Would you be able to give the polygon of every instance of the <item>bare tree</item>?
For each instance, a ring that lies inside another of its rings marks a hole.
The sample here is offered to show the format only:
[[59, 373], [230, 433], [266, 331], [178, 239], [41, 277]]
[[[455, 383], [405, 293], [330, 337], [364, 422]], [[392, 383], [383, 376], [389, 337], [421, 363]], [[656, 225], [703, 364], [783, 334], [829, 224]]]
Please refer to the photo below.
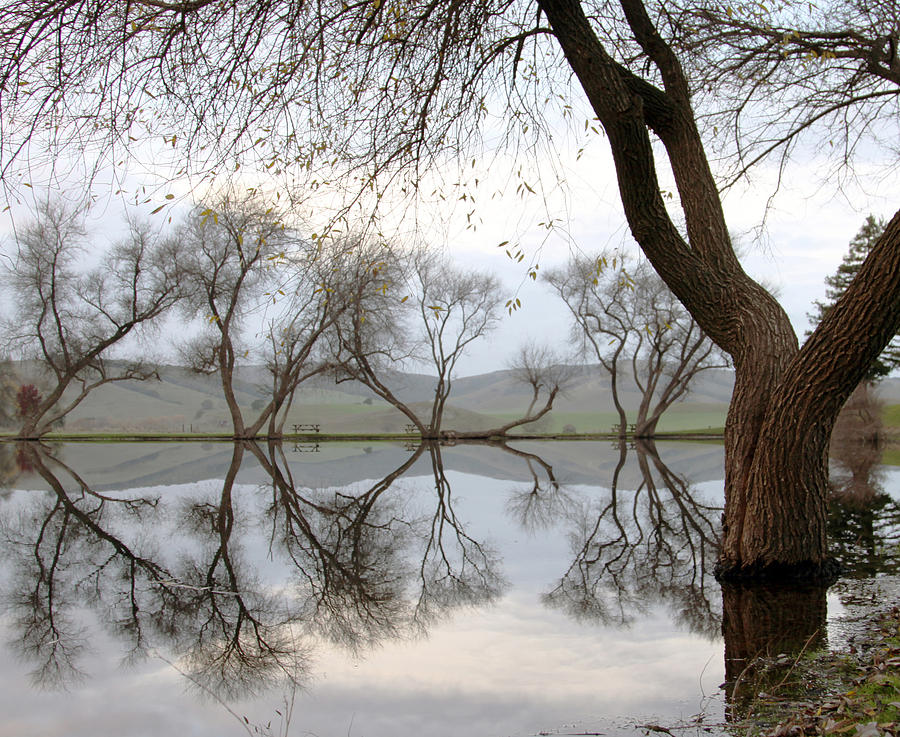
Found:
[[540, 421], [549, 414], [558, 395], [564, 393], [574, 375], [573, 368], [551, 348], [531, 342], [522, 345], [517, 353], [509, 362], [508, 367], [514, 380], [529, 387], [532, 393], [529, 403], [522, 416], [490, 431], [489, 436], [504, 436], [512, 429]]
[[[278, 319], [273, 319], [268, 323], [265, 334], [266, 346], [266, 367], [271, 377], [271, 398], [260, 414], [260, 418], [268, 417], [268, 436], [279, 436], [283, 434], [285, 422], [291, 409], [296, 392], [304, 381], [328, 370], [329, 365], [317, 352], [319, 338], [332, 320], [331, 304], [317, 286], [302, 292], [295, 293], [287, 308]], [[259, 417], [253, 426], [259, 423]]]
[[661, 415], [673, 404], [687, 396], [694, 378], [704, 371], [730, 367], [727, 358], [701, 329], [696, 321], [677, 299], [661, 279], [644, 263], [636, 270], [634, 281], [637, 305], [636, 316], [643, 329], [634, 331], [636, 339], [631, 358], [631, 373], [642, 397], [636, 416], [635, 435], [639, 437], [654, 436]]
[[[680, 17], [657, 0], [481, 0], [474, 2], [338, 3], [252, 2], [248, 0], [134, 3], [44, 0], [5, 4], [1, 10], [0, 102], [4, 111], [0, 155], [6, 182], [38, 171], [53, 143], [75, 141], [78, 151], [129, 152], [137, 156], [163, 139], [182, 168], [210, 173], [249, 163], [311, 183], [352, 183], [354, 203], [367, 192], [378, 202], [392, 185], [398, 193], [416, 192], [430, 165], [479, 154], [498, 117], [508, 122], [504, 139], [515, 154], [545, 150], [548, 118], [573, 115], [585, 100], [611, 149], [621, 201], [631, 232], [655, 269], [709, 337], [733, 359], [737, 379], [726, 427], [726, 514], [720, 572], [725, 577], [832, 576], [826, 544], [827, 448], [831, 426], [843, 403], [900, 325], [900, 212], [890, 221], [849, 288], [802, 348], [784, 310], [768, 292], [745, 273], [732, 247], [719, 189], [698, 122], [718, 106], [739, 111], [737, 139], [757, 138], [752, 121], [787, 121], [788, 131], [770, 142], [779, 151], [827, 118], [816, 113], [791, 121], [795, 101], [805, 99], [803, 44], [836, 73], [824, 80], [858, 79], [853, 107], [842, 106], [841, 88], [828, 84], [837, 110], [859, 111], [879, 126], [896, 124], [895, 16], [890, 2], [871, 12], [848, 0], [817, 10], [786, 4], [805, 23], [772, 23], [777, 37], [715, 17]], [[762, 76], [756, 75], [740, 57], [744, 45], [769, 51]], [[678, 197], [667, 204], [658, 174], [661, 167], [673, 172]], [[765, 87], [768, 71], [790, 70], [778, 96]], [[760, 104], [734, 106], [727, 94], [735, 89]], [[775, 43], [787, 33], [797, 34], [780, 60]], [[737, 64], [722, 63], [721, 48], [738, 54]], [[848, 141], [861, 130], [849, 114]], [[697, 90], [703, 90], [705, 108], [696, 112]]]
[[331, 300], [342, 305], [339, 318], [332, 323], [326, 334], [330, 364], [337, 382], [356, 381], [364, 385], [405, 415], [423, 435], [427, 432], [424, 423], [412, 407], [401, 399], [396, 390], [396, 373], [414, 357], [416, 350], [409, 323], [412, 307], [405, 285], [405, 266], [395, 250], [386, 245], [372, 243], [362, 238], [349, 238], [340, 250], [342, 256], [333, 266], [331, 279], [327, 282]]
[[271, 377], [270, 400], [253, 424], [254, 429], [268, 416], [268, 436], [281, 436], [296, 393], [304, 381], [333, 369], [332, 358], [329, 354], [327, 333], [352, 305], [337, 286], [342, 280], [341, 271], [346, 265], [348, 255], [344, 241], [332, 241], [295, 251], [283, 258], [280, 270], [284, 288], [277, 291], [281, 295], [269, 309], [277, 312], [267, 323], [264, 331], [266, 367]]
[[583, 353], [596, 360], [609, 373], [612, 399], [619, 418], [619, 435], [625, 436], [627, 428], [627, 413], [620, 394], [621, 374], [628, 370], [641, 396], [634, 425], [634, 434], [639, 437], [653, 436], [660, 418], [671, 405], [686, 395], [694, 378], [703, 371], [728, 367], [725, 358], [663, 282], [644, 262], [633, 265], [624, 258], [604, 253], [598, 256], [575, 255], [565, 267], [545, 272], [543, 277], [568, 307], [572, 320], [572, 339]]
[[411, 279], [418, 316], [424, 335], [425, 350], [429, 355], [431, 367], [437, 374], [429, 423], [426, 428], [426, 437], [440, 437], [446, 403], [451, 391], [454, 372], [459, 360], [472, 342], [482, 338], [498, 324], [502, 302], [499, 281], [492, 275], [474, 270], [464, 270], [451, 264], [447, 258], [422, 249], [413, 254], [411, 260]]
[[[406, 252], [384, 246], [362, 245], [354, 257], [356, 265], [346, 264], [341, 274], [349, 281], [335, 290], [334, 299], [350, 303], [343, 317], [336, 321], [336, 363], [342, 376], [360, 381], [406, 415], [424, 438], [440, 437], [447, 399], [450, 395], [457, 363], [472, 342], [483, 337], [498, 322], [501, 303], [499, 286], [495, 277], [459, 269], [437, 254], [424, 248]], [[426, 419], [399, 396], [397, 371], [422, 362], [435, 372], [433, 396]]]
[[624, 304], [631, 286], [627, 272], [615, 268], [606, 269], [603, 260], [576, 255], [565, 268], [546, 271], [542, 277], [557, 293], [569, 309], [575, 326], [572, 332], [573, 343], [580, 348], [582, 354], [594, 357], [611, 377], [611, 395], [619, 420], [620, 435], [624, 435], [627, 427], [627, 414], [619, 394], [620, 361], [627, 360], [626, 348], [630, 335], [630, 325]]
[[[529, 403], [521, 415], [501, 425], [479, 430], [445, 430], [440, 433], [440, 437], [447, 441], [466, 440], [496, 440], [502, 443], [502, 439], [515, 434], [510, 431], [539, 422], [549, 414], [558, 395], [564, 393], [573, 375], [572, 367], [568, 365], [550, 348], [532, 343], [525, 343], [508, 363], [509, 376], [517, 383], [526, 385], [531, 391]], [[533, 433], [534, 428], [527, 428]]]
[[86, 269], [82, 261], [88, 242], [80, 213], [68, 211], [60, 204], [49, 202], [42, 207], [35, 220], [16, 232], [16, 252], [3, 278], [15, 301], [13, 316], [2, 326], [9, 354], [37, 360], [46, 376], [47, 389], [30, 402], [18, 433], [20, 438], [36, 438], [45, 434], [99, 386], [111, 382], [155, 378], [155, 369], [138, 359], [111, 360], [110, 354], [124, 339], [161, 316], [180, 299], [181, 287], [175, 261], [175, 244], [169, 239], [161, 239], [146, 225], [131, 224], [131, 233], [101, 256], [104, 266]]
[[[226, 197], [216, 206], [197, 206], [179, 230], [181, 253], [179, 260], [188, 296], [185, 302], [185, 312], [203, 321], [203, 330], [184, 345], [183, 355], [196, 371], [218, 373], [236, 437], [254, 437], [268, 421], [270, 433], [280, 434], [295, 391], [301, 382], [325, 369], [313, 356], [314, 345], [332, 316], [329, 294], [321, 285], [322, 273], [332, 266], [321, 261], [315, 247], [301, 239], [257, 199]], [[235, 392], [235, 371], [240, 357], [250, 355], [245, 319], [252, 311], [261, 315], [266, 308], [276, 313], [266, 322], [263, 351], [272, 380], [270, 399], [255, 418], [246, 421]]]
[[[444, 413], [453, 388], [456, 366], [470, 344], [485, 337], [498, 323], [503, 305], [499, 284], [496, 277], [454, 266], [445, 257], [423, 248], [406, 253], [379, 246], [369, 251], [364, 245], [359, 252], [351, 252], [351, 262], [331, 268], [336, 280], [331, 300], [340, 303], [341, 316], [334, 320], [333, 354], [339, 380], [351, 378], [364, 384], [403, 413], [425, 438], [470, 438], [504, 435], [514, 428], [539, 420], [551, 409], [554, 400], [568, 378], [565, 369], [552, 352], [532, 346], [524, 347], [513, 363], [513, 377], [531, 386], [533, 396], [524, 416], [489, 430], [470, 431], [444, 428]], [[434, 372], [434, 388], [426, 419], [413, 405], [400, 399], [398, 370], [424, 363]], [[547, 394], [544, 406], [537, 407], [540, 396]]]

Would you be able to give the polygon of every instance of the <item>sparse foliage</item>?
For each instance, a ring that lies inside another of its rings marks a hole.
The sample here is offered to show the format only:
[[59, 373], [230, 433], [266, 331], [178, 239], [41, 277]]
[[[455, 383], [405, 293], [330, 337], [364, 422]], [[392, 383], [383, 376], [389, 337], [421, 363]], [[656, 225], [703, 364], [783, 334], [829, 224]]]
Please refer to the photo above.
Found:
[[[457, 438], [506, 434], [511, 429], [540, 419], [548, 412], [564, 381], [563, 369], [549, 364], [553, 357], [549, 351], [532, 348], [524, 349], [516, 362], [516, 374], [533, 388], [533, 398], [524, 416], [496, 428], [481, 431], [447, 430], [443, 427], [445, 408], [450, 397], [458, 361], [473, 342], [484, 338], [498, 323], [504, 307], [497, 278], [453, 265], [444, 256], [424, 248], [404, 252], [384, 246], [367, 245], [361, 242], [357, 250], [348, 251], [349, 259], [333, 267], [332, 301], [341, 304], [340, 315], [329, 330], [332, 361], [338, 380], [358, 380], [405, 415], [424, 438], [452, 437]], [[435, 379], [432, 399], [425, 413], [401, 399], [398, 373], [402, 368], [426, 366]], [[548, 395], [544, 408], [535, 409], [540, 394]]]
[[669, 407], [687, 394], [694, 378], [704, 371], [728, 366], [721, 353], [657, 275], [643, 262], [635, 264], [620, 256], [602, 252], [599, 256], [576, 255], [563, 267], [545, 272], [544, 279], [568, 307], [572, 321], [572, 339], [583, 355], [597, 361], [609, 375], [612, 399], [619, 417], [619, 435], [626, 435], [628, 422], [620, 381], [622, 374], [629, 373], [641, 397], [634, 424], [634, 434], [640, 437], [653, 435], [660, 418]]
[[832, 162], [831, 183], [852, 179], [855, 154], [872, 147], [887, 149], [885, 160], [896, 159], [897, 111], [900, 100], [900, 71], [897, 20], [900, 8], [896, 1], [821, 3], [796, 3], [780, 0], [773, 3], [741, 2], [732, 3], [690, 2], [667, 3], [664, 25], [672, 35], [673, 46], [682, 51], [693, 80], [697, 106], [714, 114], [705, 118], [706, 131], [726, 152], [738, 154], [728, 159], [730, 183], [747, 174], [757, 164], [773, 160], [783, 173], [796, 149], [803, 146], [807, 134], [814, 130], [819, 153]]
[[[317, 320], [325, 298], [317, 293], [316, 280], [300, 278], [308, 274], [308, 266], [302, 265], [313, 248], [281, 221], [279, 215], [256, 198], [228, 196], [216, 203], [196, 207], [179, 229], [178, 238], [181, 248], [179, 263], [186, 290], [185, 311], [202, 322], [201, 331], [183, 345], [182, 356], [194, 370], [218, 374], [236, 437], [253, 437], [268, 420], [271, 432], [280, 429], [275, 416], [303, 378], [301, 366], [308, 354], [302, 347], [307, 338], [313, 339], [319, 334], [310, 335], [301, 328], [305, 320]], [[267, 324], [266, 349], [273, 378], [272, 398], [251, 422], [245, 419], [235, 392], [235, 370], [242, 357], [257, 356], [258, 347], [250, 344], [246, 319], [251, 312], [261, 316], [268, 302], [277, 313]], [[290, 275], [295, 278], [295, 293], [289, 297], [279, 284]]]
[[38, 212], [34, 221], [17, 231], [16, 250], [3, 278], [15, 301], [13, 316], [2, 326], [8, 354], [38, 361], [47, 376], [47, 390], [38, 398], [29, 393], [19, 434], [22, 438], [40, 437], [70, 412], [96, 387], [111, 382], [155, 377], [155, 369], [135, 359], [112, 361], [110, 354], [127, 337], [163, 315], [181, 296], [173, 242], [159, 238], [146, 226], [133, 224], [129, 235], [111, 247], [102, 257], [103, 267], [85, 268], [82, 258], [87, 241], [80, 214], [50, 202]]
[[411, 256], [411, 285], [421, 328], [424, 332], [424, 343], [428, 362], [437, 375], [428, 429], [431, 436], [438, 436], [441, 430], [444, 411], [451, 389], [457, 363], [471, 343], [486, 336], [498, 323], [501, 312], [501, 290], [496, 277], [473, 270], [464, 270], [450, 263], [448, 259], [425, 250], [419, 250]]
[[368, 387], [378, 396], [399, 410], [424, 433], [424, 424], [412, 408], [400, 399], [393, 386], [396, 373], [413, 358], [416, 351], [409, 322], [413, 307], [405, 288], [405, 267], [399, 254], [391, 247], [354, 237], [348, 239], [339, 250], [339, 258], [335, 260], [328, 286], [331, 300], [343, 305], [339, 315], [326, 332], [328, 359], [337, 382], [356, 381]]

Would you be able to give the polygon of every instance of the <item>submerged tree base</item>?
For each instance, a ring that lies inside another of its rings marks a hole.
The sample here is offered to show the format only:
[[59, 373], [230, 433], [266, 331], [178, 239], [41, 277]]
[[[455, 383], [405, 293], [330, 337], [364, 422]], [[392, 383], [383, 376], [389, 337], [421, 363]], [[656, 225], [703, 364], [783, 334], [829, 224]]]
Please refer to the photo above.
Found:
[[720, 560], [716, 563], [714, 574], [717, 580], [724, 583], [778, 583], [817, 584], [828, 585], [835, 582], [843, 571], [837, 559], [830, 557], [822, 561], [803, 561], [795, 564], [775, 563], [762, 564], [758, 563], [748, 565]]

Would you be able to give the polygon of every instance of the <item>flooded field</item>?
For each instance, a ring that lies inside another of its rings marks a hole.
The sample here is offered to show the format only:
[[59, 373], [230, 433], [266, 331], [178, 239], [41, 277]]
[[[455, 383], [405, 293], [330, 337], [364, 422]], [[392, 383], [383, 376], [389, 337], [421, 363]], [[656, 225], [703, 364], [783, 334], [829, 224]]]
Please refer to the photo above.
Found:
[[712, 577], [722, 500], [722, 449], [716, 444], [665, 443], [631, 446], [597, 442], [527, 442], [505, 446], [366, 444], [63, 444], [46, 448], [0, 445], [6, 484], [0, 493], [3, 649], [0, 735], [298, 735], [374, 737], [404, 735], [492, 737], [544, 734], [641, 734], [649, 724], [705, 734], [726, 732], [748, 691], [739, 684], [750, 659], [760, 651], [775, 654], [839, 639], [856, 580], [876, 581], [896, 571], [900, 474], [871, 460], [865, 470], [835, 466], [832, 537], [848, 576], [834, 588], [779, 591], [723, 590]]

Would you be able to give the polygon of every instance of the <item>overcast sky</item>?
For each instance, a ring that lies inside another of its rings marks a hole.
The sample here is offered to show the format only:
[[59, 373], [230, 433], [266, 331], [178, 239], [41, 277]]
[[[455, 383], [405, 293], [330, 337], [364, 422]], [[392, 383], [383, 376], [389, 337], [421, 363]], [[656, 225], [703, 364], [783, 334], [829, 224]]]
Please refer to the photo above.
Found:
[[[776, 194], [775, 177], [763, 167], [754, 172], [753, 180], [727, 193], [724, 198], [726, 216], [746, 271], [776, 293], [800, 337], [810, 326], [807, 315], [814, 300], [825, 298], [825, 277], [835, 272], [850, 242], [869, 213], [889, 219], [897, 209], [896, 194], [900, 189], [897, 173], [861, 176], [857, 185], [839, 188], [820, 177], [820, 161], [794, 161]], [[512, 291], [518, 286], [523, 307], [507, 319], [492, 340], [472, 348], [462, 373], [476, 373], [497, 368], [497, 356], [507, 354], [526, 336], [543, 337], [560, 346], [565, 339], [567, 320], [564, 310], [542, 284], [529, 281], [522, 266], [514, 266], [495, 244], [509, 237], [510, 212], [499, 212], [477, 232], [461, 229], [447, 241], [461, 264], [476, 264], [501, 274]], [[520, 235], [543, 269], [565, 260], [573, 247], [592, 253], [606, 247], [637, 250], [628, 232], [606, 154], [599, 150], [592, 165], [595, 176], [589, 181], [583, 173], [575, 178], [568, 201], [570, 241], [555, 237], [538, 250], [543, 230], [533, 227]]]
[[[480, 178], [478, 206], [473, 210], [468, 200], [439, 210], [427, 204], [417, 208], [415, 219], [419, 231], [415, 238], [446, 249], [460, 266], [495, 272], [505, 283], [505, 298], [519, 298], [523, 307], [505, 318], [490, 338], [473, 344], [460, 366], [460, 376], [501, 369], [525, 340], [548, 343], [561, 352], [567, 351], [568, 322], [565, 309], [541, 282], [528, 279], [527, 266], [538, 264], [538, 274], [565, 261], [574, 250], [592, 253], [605, 248], [636, 251], [625, 224], [608, 149], [602, 137], [593, 142], [577, 161], [571, 141], [558, 138], [559, 158], [543, 170], [544, 185], [536, 184], [537, 196], [516, 194], [517, 179], [510, 174], [521, 162], [500, 156], [473, 169]], [[808, 326], [807, 314], [814, 299], [824, 298], [826, 276], [834, 272], [853, 237], [869, 213], [889, 218], [897, 207], [891, 196], [900, 190], [899, 176], [877, 160], [858, 164], [856, 183], [839, 187], [821, 176], [823, 160], [813, 151], [795, 156], [778, 188], [774, 172], [762, 164], [753, 171], [751, 181], [735, 186], [724, 197], [727, 220], [738, 243], [747, 272], [775, 290], [801, 337]], [[119, 215], [124, 202], [99, 180], [92, 188], [98, 200], [90, 225], [100, 240], [111, 240], [122, 227]], [[149, 215], [168, 190], [156, 190], [156, 198], [137, 209], [158, 224], [187, 210], [194, 194], [181, 184], [173, 186], [177, 196], [172, 207], [156, 215]], [[0, 235], [8, 252], [13, 226], [28, 217], [27, 203], [13, 205], [0, 220]], [[522, 263], [513, 262], [497, 244], [505, 241], [525, 254]], [[397, 217], [397, 232], [412, 234], [409, 214]], [[135, 177], [129, 182], [133, 192], [141, 181]], [[545, 225], [551, 217], [557, 225], [551, 230]], [[660, 175], [664, 190], [668, 185], [664, 171]], [[455, 172], [445, 174], [446, 181], [458, 177]]]

